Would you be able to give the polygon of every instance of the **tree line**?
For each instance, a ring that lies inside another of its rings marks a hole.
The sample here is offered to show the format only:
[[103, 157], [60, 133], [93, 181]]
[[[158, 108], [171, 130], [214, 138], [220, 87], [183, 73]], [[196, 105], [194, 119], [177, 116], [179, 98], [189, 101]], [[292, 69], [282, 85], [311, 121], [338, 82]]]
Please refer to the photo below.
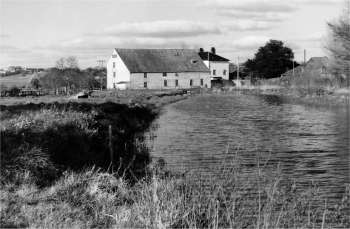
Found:
[[54, 91], [57, 94], [72, 94], [84, 89], [89, 90], [97, 89], [101, 89], [105, 88], [106, 82], [106, 68], [89, 68], [82, 70], [79, 67], [77, 57], [72, 57], [62, 58], [56, 61], [55, 67], [48, 69], [42, 76], [34, 78], [31, 82], [32, 87], [36, 89], [45, 89]]

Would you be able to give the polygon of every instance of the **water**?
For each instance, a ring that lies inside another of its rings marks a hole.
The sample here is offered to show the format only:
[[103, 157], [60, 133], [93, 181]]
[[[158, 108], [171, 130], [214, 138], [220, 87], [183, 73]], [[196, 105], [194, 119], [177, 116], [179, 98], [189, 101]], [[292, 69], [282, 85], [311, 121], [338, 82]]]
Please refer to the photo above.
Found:
[[349, 113], [346, 108], [332, 109], [307, 107], [302, 105], [284, 103], [278, 96], [237, 95], [207, 95], [195, 97], [167, 106], [156, 123], [158, 127], [154, 133], [156, 137], [153, 142], [152, 157], [157, 158], [163, 158], [170, 170], [181, 171], [195, 170], [202, 171], [214, 170], [224, 160], [229, 160], [225, 152], [233, 153], [237, 152], [244, 158], [254, 164], [258, 155], [265, 160], [269, 159], [269, 164], [280, 164], [284, 175], [308, 186], [312, 181], [320, 185], [324, 194], [328, 196], [337, 196], [344, 191], [344, 184], [349, 183], [350, 161]]

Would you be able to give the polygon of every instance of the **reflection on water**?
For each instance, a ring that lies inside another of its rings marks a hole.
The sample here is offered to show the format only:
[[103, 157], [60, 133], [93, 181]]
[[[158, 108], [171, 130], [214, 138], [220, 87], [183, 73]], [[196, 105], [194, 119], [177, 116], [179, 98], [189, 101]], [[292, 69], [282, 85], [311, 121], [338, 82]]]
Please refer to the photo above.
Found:
[[269, 158], [269, 163], [275, 164], [280, 163], [284, 174], [288, 177], [296, 180], [301, 183], [310, 184], [312, 180], [318, 183], [326, 195], [333, 196], [342, 191], [345, 183], [349, 183], [349, 162], [350, 155], [349, 140], [349, 118], [347, 109], [332, 110], [311, 108], [300, 105], [285, 104], [278, 96], [250, 96], [236, 94], [238, 95], [209, 95], [194, 97], [168, 106], [157, 122], [158, 126], [155, 133], [152, 156], [156, 158], [163, 158], [171, 170], [211, 170], [224, 160], [227, 148], [236, 149], [247, 162], [254, 163], [257, 153], [262, 157]]

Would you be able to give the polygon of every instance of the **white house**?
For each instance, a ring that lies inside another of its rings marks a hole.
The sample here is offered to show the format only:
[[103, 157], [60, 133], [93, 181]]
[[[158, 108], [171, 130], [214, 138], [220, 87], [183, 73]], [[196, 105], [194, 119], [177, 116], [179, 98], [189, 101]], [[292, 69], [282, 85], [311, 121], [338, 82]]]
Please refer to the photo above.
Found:
[[212, 79], [223, 78], [221, 79], [229, 80], [229, 60], [223, 57], [216, 54], [216, 52], [215, 48], [211, 48], [211, 52], [205, 52], [202, 48], [199, 53], [199, 54], [205, 64], [210, 70]]
[[112, 55], [107, 63], [107, 89], [119, 89], [123, 90], [128, 88], [133, 89], [165, 89], [201, 87], [211, 87], [210, 71], [196, 51], [188, 49], [114, 49]]

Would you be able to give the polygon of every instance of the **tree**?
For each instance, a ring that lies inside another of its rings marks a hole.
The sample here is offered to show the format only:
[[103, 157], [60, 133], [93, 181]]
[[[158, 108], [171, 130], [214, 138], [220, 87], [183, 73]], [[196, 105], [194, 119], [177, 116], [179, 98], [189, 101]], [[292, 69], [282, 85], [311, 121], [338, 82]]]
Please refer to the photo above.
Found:
[[41, 81], [37, 78], [33, 78], [31, 81], [31, 86], [35, 89], [39, 89], [41, 87], [40, 82]]
[[78, 61], [76, 57], [72, 56], [71, 56], [67, 58], [66, 59], [66, 67], [72, 69], [77, 69], [78, 67]]
[[331, 69], [333, 73], [340, 81], [342, 85], [349, 87], [350, 85], [350, 1], [348, 1], [348, 5], [345, 7], [343, 16], [342, 14], [337, 21], [333, 23], [327, 23], [330, 31], [329, 40], [327, 47], [330, 52], [331, 56]]
[[[248, 59], [244, 65], [245, 65], [247, 71], [257, 78], [274, 78], [279, 77], [288, 70], [293, 68], [293, 64], [294, 54], [292, 50], [288, 47], [285, 47], [282, 41], [275, 40], [271, 40], [265, 44], [265, 46], [259, 48], [253, 59]], [[295, 61], [295, 66], [299, 65]]]
[[65, 61], [65, 59], [63, 58], [61, 58], [57, 60], [56, 63], [56, 68], [62, 70], [66, 68]]

